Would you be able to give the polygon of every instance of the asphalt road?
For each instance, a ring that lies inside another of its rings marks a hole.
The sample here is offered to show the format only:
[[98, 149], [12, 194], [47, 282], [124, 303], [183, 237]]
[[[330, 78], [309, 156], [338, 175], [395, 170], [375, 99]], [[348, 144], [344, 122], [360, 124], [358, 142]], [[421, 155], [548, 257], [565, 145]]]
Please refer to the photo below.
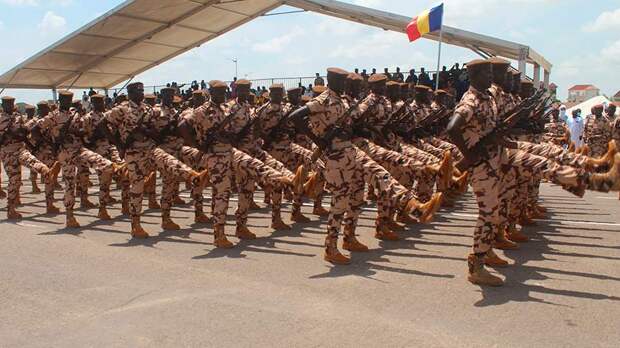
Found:
[[[63, 216], [45, 216], [43, 195], [23, 194], [25, 220], [18, 223], [0, 222], [0, 347], [83, 347], [140, 346], [193, 347], [217, 346], [342, 347], [374, 346], [485, 347], [618, 347], [620, 340], [620, 204], [616, 194], [587, 193], [585, 199], [576, 198], [554, 186], [542, 186], [542, 204], [550, 209], [550, 218], [524, 230], [533, 239], [519, 250], [503, 254], [515, 265], [495, 271], [507, 280], [503, 288], [481, 288], [466, 282], [466, 256], [469, 250], [476, 211], [472, 197], [466, 194], [454, 209], [443, 210], [433, 224], [410, 226], [400, 242], [379, 242], [372, 237], [374, 212], [370, 206], [361, 217], [360, 239], [371, 247], [370, 253], [354, 254], [352, 265], [333, 267], [321, 260], [326, 219], [281, 232], [270, 231], [269, 208], [251, 212], [250, 226], [260, 237], [228, 251], [213, 249], [211, 226], [193, 226], [191, 205], [176, 208], [172, 215], [184, 229], [176, 232], [160, 232], [158, 212], [148, 210], [145, 227], [154, 237], [144, 241], [129, 240], [129, 220], [121, 217], [111, 222], [96, 222], [96, 209], [76, 212], [83, 229], [63, 230]], [[229, 217], [228, 234], [234, 242], [234, 219]], [[6, 217], [6, 200], [0, 201], [0, 217]], [[120, 216], [119, 205], [110, 209], [111, 216]], [[286, 221], [291, 210], [288, 205], [283, 209]], [[31, 191], [27, 179], [21, 192]], [[92, 201], [97, 200], [91, 187]], [[262, 192], [256, 196], [262, 202]]]

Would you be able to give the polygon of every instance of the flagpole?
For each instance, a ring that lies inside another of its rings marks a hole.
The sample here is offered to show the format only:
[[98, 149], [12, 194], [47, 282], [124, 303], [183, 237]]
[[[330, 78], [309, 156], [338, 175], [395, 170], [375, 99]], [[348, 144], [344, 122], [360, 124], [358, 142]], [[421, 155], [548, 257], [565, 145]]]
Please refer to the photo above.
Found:
[[437, 68], [436, 72], [435, 91], [437, 91], [438, 90], [440, 70], [441, 52], [442, 45], [443, 31], [443, 23], [442, 23], [440, 28], [439, 39], [438, 49]]

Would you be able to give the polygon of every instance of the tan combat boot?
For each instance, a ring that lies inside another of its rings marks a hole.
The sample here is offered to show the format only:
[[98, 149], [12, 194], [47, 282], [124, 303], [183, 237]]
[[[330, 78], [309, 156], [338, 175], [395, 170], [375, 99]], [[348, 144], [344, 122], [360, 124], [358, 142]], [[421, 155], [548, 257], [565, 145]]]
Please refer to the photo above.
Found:
[[489, 249], [489, 251], [485, 254], [484, 259], [484, 264], [490, 267], [505, 267], [509, 265], [508, 261], [505, 260], [499, 257], [493, 250], [494, 249]]
[[99, 207], [98, 215], [97, 217], [101, 220], [110, 220], [112, 219], [109, 214], [105, 206], [104, 207], [103, 205]]
[[468, 279], [471, 283], [479, 285], [494, 286], [502, 286], [503, 284], [502, 279], [489, 273], [484, 267], [482, 259], [482, 256], [478, 256], [474, 254], [470, 254], [468, 257]]
[[600, 174], [589, 174], [587, 181], [587, 188], [592, 190], [605, 192], [612, 191], [620, 191], [620, 153], [614, 154], [614, 164], [608, 172]]
[[174, 195], [173, 202], [174, 205], [185, 205], [187, 204], [185, 200], [184, 200], [178, 195]]
[[304, 195], [312, 199], [316, 198], [320, 187], [321, 181], [319, 177], [319, 174], [315, 172], [310, 175], [308, 179], [304, 184], [303, 187]]
[[337, 247], [337, 238], [333, 238], [328, 236], [325, 241], [325, 247], [324, 260], [333, 264], [340, 265], [347, 265], [351, 262], [350, 258], [345, 256], [341, 254]]
[[443, 193], [439, 192], [435, 193], [427, 203], [421, 204], [416, 198], [412, 198], [407, 204], [405, 210], [404, 208], [404, 213], [409, 213], [414, 210], [420, 213], [419, 219], [421, 223], [427, 223], [431, 222], [435, 214], [440, 207], [443, 197]]
[[351, 252], [368, 252], [369, 248], [357, 240], [354, 229], [349, 226], [344, 226], [344, 232], [343, 249], [347, 250]]
[[213, 221], [213, 219], [212, 219], [206, 215], [205, 214], [203, 211], [199, 210], [195, 212], [195, 217], [194, 219], [195, 223], [205, 224], [212, 223]]
[[519, 230], [518, 230], [514, 224], [510, 224], [507, 228], [506, 231], [506, 235], [507, 239], [513, 242], [518, 243], [524, 243], [529, 241], [529, 238]]
[[58, 214], [60, 213], [60, 209], [53, 204], [53, 202], [47, 202], [46, 205], [46, 214]]
[[400, 237], [394, 232], [390, 230], [389, 226], [388, 219], [377, 219], [376, 223], [376, 227], [375, 238], [386, 241], [395, 241], [400, 240]]
[[140, 239], [144, 239], [149, 237], [148, 233], [143, 229], [140, 222], [140, 217], [138, 216], [134, 216], [136, 217], [132, 217], [131, 226], [131, 236], [134, 238]]
[[411, 215], [402, 211], [399, 211], [397, 215], [397, 221], [399, 222], [407, 225], [414, 224], [418, 223], [419, 221], [411, 216]]
[[214, 227], [214, 246], [218, 248], [229, 249], [234, 247], [234, 244], [230, 242], [227, 238], [225, 234], [224, 225], [218, 225]]
[[322, 205], [322, 204], [321, 200], [316, 200], [314, 203], [313, 211], [312, 213], [313, 215], [322, 216], [328, 216], [329, 214], [329, 210], [325, 209]]
[[247, 226], [243, 225], [238, 225], [236, 228], [235, 234], [239, 239], [244, 240], [251, 240], [256, 239], [256, 235], [249, 230]]
[[400, 232], [404, 230], [404, 226], [403, 226], [399, 224], [391, 218], [387, 221], [388, 228], [393, 231]]
[[505, 229], [501, 226], [499, 227], [499, 231], [497, 234], [495, 239], [492, 243], [493, 248], [494, 248], [502, 250], [514, 250], [519, 248], [518, 244], [506, 239], [505, 233]]
[[10, 220], [20, 220], [22, 219], [22, 215], [18, 212], [17, 211], [15, 206], [11, 206], [7, 207], [7, 219]]
[[171, 218], [170, 213], [170, 211], [163, 211], [162, 214], [162, 221], [161, 226], [163, 230], [180, 230], [180, 226], [174, 222]]
[[301, 209], [300, 207], [294, 207], [291, 216], [291, 221], [297, 223], [309, 223], [311, 220], [309, 218], [302, 214]]
[[81, 226], [80, 225], [75, 218], [73, 212], [73, 210], [69, 208], [67, 208], [66, 213], [66, 228], [78, 228]]
[[274, 230], [290, 230], [291, 228], [291, 226], [285, 223], [284, 222], [282, 219], [280, 214], [279, 214], [276, 216], [272, 217], [272, 221], [271, 226]]

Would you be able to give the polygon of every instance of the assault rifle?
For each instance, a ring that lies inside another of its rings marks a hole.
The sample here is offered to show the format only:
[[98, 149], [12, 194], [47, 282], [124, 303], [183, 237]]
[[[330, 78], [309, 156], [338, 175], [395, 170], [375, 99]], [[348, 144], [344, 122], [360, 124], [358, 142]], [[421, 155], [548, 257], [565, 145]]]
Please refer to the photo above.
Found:
[[204, 152], [209, 151], [209, 147], [215, 143], [218, 138], [221, 138], [220, 135], [226, 127], [231, 123], [240, 107], [239, 106], [236, 110], [231, 110], [224, 120], [221, 121], [217, 126], [213, 127], [208, 131], [202, 144], [198, 144], [199, 149]]
[[531, 97], [524, 100], [512, 109], [502, 114], [510, 116], [506, 117], [497, 118], [500, 120], [496, 127], [489, 133], [479, 140], [477, 144], [471, 149], [464, 151], [475, 154], [475, 158], [471, 158], [465, 157], [455, 165], [459, 170], [463, 171], [467, 170], [471, 167], [475, 167], [488, 158], [487, 147], [496, 143], [498, 139], [505, 136], [519, 120], [529, 115], [533, 109], [539, 106], [541, 94], [537, 93]]
[[348, 108], [338, 119], [327, 131], [322, 137], [317, 137], [311, 131], [307, 132], [307, 134], [311, 139], [317, 145], [317, 149], [313, 152], [312, 159], [314, 162], [320, 157], [323, 151], [327, 149], [327, 148], [337, 136], [342, 134], [347, 131], [345, 131], [345, 126], [351, 115], [357, 108], [361, 103], [364, 99], [360, 99]]

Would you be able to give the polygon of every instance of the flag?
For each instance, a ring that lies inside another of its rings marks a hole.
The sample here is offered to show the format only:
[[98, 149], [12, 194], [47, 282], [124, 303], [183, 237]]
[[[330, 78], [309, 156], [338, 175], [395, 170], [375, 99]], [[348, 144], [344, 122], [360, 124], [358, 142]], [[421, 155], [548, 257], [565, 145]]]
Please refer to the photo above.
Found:
[[410, 42], [414, 41], [419, 38], [428, 33], [433, 31], [440, 30], [442, 25], [443, 9], [443, 3], [431, 9], [425, 11], [418, 16], [412, 19], [412, 21], [407, 25], [406, 30]]

